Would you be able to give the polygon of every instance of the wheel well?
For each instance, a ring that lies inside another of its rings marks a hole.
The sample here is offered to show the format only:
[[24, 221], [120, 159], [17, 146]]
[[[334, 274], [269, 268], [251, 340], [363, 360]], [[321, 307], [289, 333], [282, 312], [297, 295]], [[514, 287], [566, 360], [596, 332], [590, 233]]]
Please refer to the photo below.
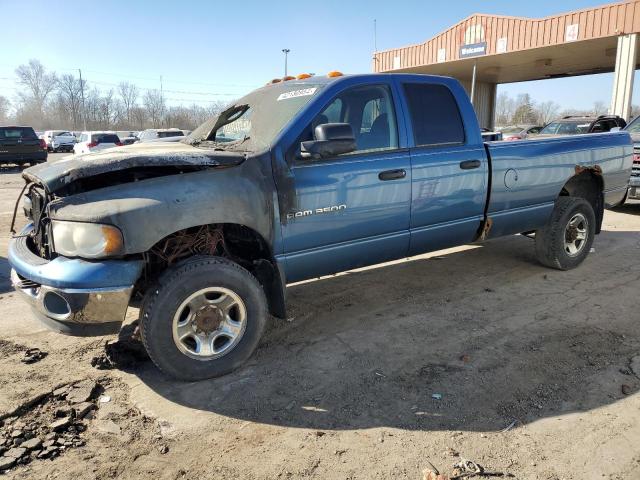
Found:
[[225, 223], [195, 226], [172, 233], [159, 241], [144, 255], [145, 267], [141, 278], [136, 286], [136, 293], [143, 295], [164, 270], [195, 255], [209, 255], [225, 257], [239, 264], [253, 274], [262, 285], [269, 304], [270, 314], [280, 318], [286, 318], [285, 299], [285, 285], [268, 243], [258, 232], [244, 225]]
[[567, 181], [560, 192], [560, 196], [569, 196], [582, 198], [590, 203], [594, 211], [596, 218], [596, 233], [600, 233], [603, 218], [604, 206], [604, 199], [603, 195], [604, 185], [600, 168], [598, 167], [588, 168], [576, 167], [576, 174]]

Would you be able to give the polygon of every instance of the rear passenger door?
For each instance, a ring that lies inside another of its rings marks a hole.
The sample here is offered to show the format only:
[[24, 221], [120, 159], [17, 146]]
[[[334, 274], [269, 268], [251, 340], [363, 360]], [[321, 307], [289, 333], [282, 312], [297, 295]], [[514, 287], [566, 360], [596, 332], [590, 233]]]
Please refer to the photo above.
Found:
[[[296, 203], [295, 209], [287, 213], [282, 225], [286, 260], [286, 276], [289, 283], [406, 256], [409, 244], [410, 180], [410, 162], [408, 150], [401, 144], [397, 120], [397, 111], [391, 84], [384, 83], [376, 85], [369, 85], [348, 87], [323, 106], [292, 147], [287, 161], [291, 165]], [[353, 152], [319, 160], [301, 159], [298, 154], [300, 141], [311, 140], [316, 126], [325, 123], [350, 123], [356, 137], [357, 149]]]
[[467, 130], [455, 97], [447, 84], [429, 83], [402, 83], [401, 87], [404, 93], [410, 125], [409, 131], [412, 174], [412, 186], [410, 255], [466, 243], [473, 241], [483, 218], [486, 196], [488, 169], [484, 144], [475, 137], [466, 134]]

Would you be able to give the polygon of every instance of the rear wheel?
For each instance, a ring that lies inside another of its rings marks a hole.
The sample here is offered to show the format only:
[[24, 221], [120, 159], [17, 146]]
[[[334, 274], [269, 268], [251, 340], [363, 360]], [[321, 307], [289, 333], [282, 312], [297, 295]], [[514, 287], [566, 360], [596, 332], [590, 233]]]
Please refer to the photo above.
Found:
[[237, 368], [250, 357], [257, 345], [264, 329], [267, 317], [267, 304], [262, 287], [253, 275], [239, 265], [221, 257], [201, 257], [193, 258], [166, 271], [160, 278], [156, 286], [150, 289], [143, 304], [140, 326], [142, 339], [151, 359], [161, 371], [177, 379], [193, 381], [224, 375]]
[[595, 236], [596, 222], [595, 215], [590, 203], [581, 198], [571, 197], [560, 197], [556, 202], [552, 215], [548, 222], [543, 228], [536, 231], [535, 238], [535, 245], [536, 255], [539, 261], [546, 266], [562, 270], [567, 270], [577, 267], [586, 257], [589, 253]]

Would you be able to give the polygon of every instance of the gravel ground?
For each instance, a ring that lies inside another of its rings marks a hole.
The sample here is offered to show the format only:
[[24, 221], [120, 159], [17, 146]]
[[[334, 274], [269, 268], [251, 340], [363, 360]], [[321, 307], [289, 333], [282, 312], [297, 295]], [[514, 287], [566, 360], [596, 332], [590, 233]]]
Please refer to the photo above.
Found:
[[[640, 202], [606, 213], [603, 231], [583, 266], [569, 272], [552, 271], [535, 263], [532, 240], [519, 236], [444, 251], [289, 287], [290, 321], [273, 320], [256, 354], [244, 368], [223, 378], [195, 383], [170, 382], [158, 373], [134, 339], [107, 346], [116, 369], [94, 369], [92, 359], [105, 355], [105, 343], [115, 337], [71, 338], [48, 332], [37, 323], [9, 285], [6, 256], [13, 203], [22, 185], [18, 169], [0, 169], [0, 318], [0, 419], [0, 449], [22, 448], [13, 444], [46, 437], [56, 419], [77, 415], [57, 436], [70, 444], [56, 454], [43, 454], [43, 446], [24, 453], [19, 463], [5, 472], [6, 478], [159, 478], [271, 479], [276, 478], [369, 479], [403, 478], [420, 480], [430, 463], [450, 474], [453, 464], [466, 457], [490, 470], [509, 473], [520, 479], [640, 479], [640, 336], [637, 293], [640, 276]], [[85, 403], [96, 408], [79, 420], [80, 407], [65, 396], [87, 382], [94, 387]], [[38, 348], [47, 355], [30, 365], [22, 361], [28, 348]], [[131, 309], [128, 316], [134, 321], [138, 311]], [[133, 329], [124, 328], [122, 339]]]

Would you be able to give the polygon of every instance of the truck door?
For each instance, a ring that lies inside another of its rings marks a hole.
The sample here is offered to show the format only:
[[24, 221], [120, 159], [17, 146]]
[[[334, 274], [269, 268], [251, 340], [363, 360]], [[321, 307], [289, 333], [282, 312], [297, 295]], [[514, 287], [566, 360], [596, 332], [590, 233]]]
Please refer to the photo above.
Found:
[[320, 160], [300, 159], [295, 153], [290, 160], [296, 199], [295, 210], [287, 213], [282, 225], [287, 281], [291, 282], [337, 272], [402, 257], [407, 254], [409, 242], [410, 194], [410, 160], [408, 150], [401, 147], [396, 119], [397, 111], [390, 84], [381, 83], [377, 85], [355, 86], [346, 89], [330, 101], [307, 127], [296, 143], [298, 150], [300, 141], [310, 140], [316, 126], [325, 123], [350, 123], [356, 137], [357, 151]]
[[[431, 83], [402, 83], [401, 88], [404, 93], [410, 124], [409, 133], [412, 170], [412, 191], [410, 256], [473, 241], [483, 218], [488, 178], [488, 168], [486, 154], [479, 135], [465, 134], [477, 128], [475, 114], [469, 104], [463, 116], [449, 85]], [[464, 123], [470, 114], [474, 121]], [[461, 88], [458, 95], [465, 95]]]

